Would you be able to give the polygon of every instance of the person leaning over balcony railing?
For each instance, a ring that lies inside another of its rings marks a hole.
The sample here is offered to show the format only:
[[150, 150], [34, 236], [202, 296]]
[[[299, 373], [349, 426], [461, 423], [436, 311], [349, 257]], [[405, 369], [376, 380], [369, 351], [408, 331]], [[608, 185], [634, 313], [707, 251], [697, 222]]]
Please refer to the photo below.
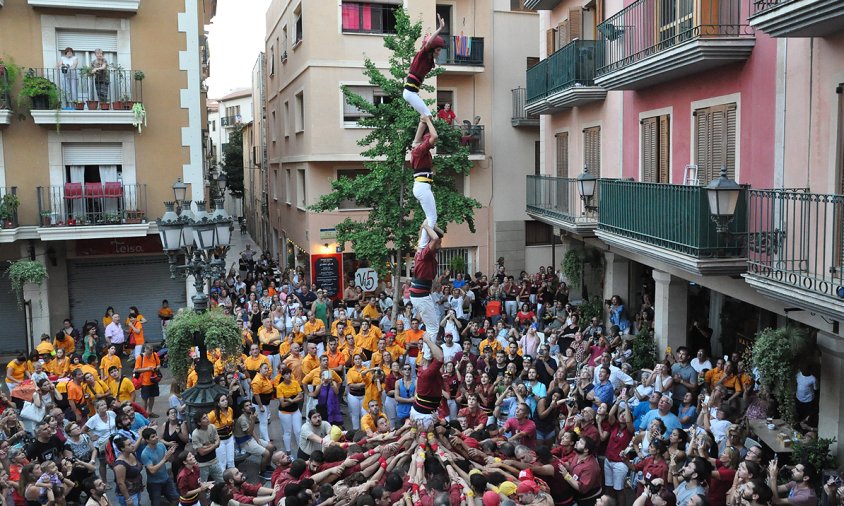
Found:
[[94, 78], [94, 83], [98, 100], [104, 102], [108, 102], [109, 98], [109, 87], [110, 81], [108, 67], [108, 63], [105, 58], [102, 49], [98, 48], [95, 51], [95, 57], [91, 62], [91, 72]]

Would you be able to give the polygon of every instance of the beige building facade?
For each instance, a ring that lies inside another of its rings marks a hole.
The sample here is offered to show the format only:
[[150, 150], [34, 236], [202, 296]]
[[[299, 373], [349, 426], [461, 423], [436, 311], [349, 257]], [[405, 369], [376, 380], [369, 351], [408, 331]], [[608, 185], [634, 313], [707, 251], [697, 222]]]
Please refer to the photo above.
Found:
[[[163, 213], [163, 201], [174, 199], [171, 187], [178, 177], [190, 185], [189, 199], [204, 200], [206, 171], [206, 110], [202, 81], [207, 75], [207, 47], [203, 28], [215, 13], [217, 0], [121, 0], [94, 2], [71, 0], [6, 2], [0, 9], [0, 45], [5, 63], [23, 68], [5, 100], [0, 96], [0, 183], [3, 195], [15, 193], [21, 203], [13, 219], [0, 232], [0, 260], [30, 258], [45, 264], [50, 277], [39, 286], [26, 286], [23, 309], [14, 304], [5, 278], [0, 289], [4, 328], [0, 335], [0, 349], [25, 351], [43, 333], [54, 334], [68, 317], [80, 329], [85, 321], [101, 321], [108, 305], [124, 315], [132, 304], [148, 315], [147, 339], [160, 339], [161, 331], [154, 316], [164, 297], [176, 308], [186, 304], [185, 281], [170, 280], [167, 260], [162, 252], [154, 221]], [[42, 84], [53, 89], [55, 101], [43, 110], [20, 93], [23, 75], [42, 77]], [[73, 58], [60, 59], [67, 47], [73, 48]], [[104, 60], [107, 64], [99, 74], [90, 71]]]
[[[470, 145], [471, 172], [457, 187], [484, 205], [476, 213], [477, 233], [471, 234], [465, 225], [449, 227], [440, 261], [444, 264], [457, 255], [464, 258], [469, 271], [488, 271], [499, 254], [524, 255], [524, 205], [514, 201], [524, 197], [510, 194], [493, 195], [493, 182], [520, 181], [534, 166], [534, 150], [538, 129], [512, 126], [512, 88], [523, 87], [528, 55], [532, 56], [529, 40], [514, 43], [507, 34], [536, 32], [536, 13], [511, 10], [510, 2], [497, 0], [449, 1], [418, 0], [378, 2], [342, 2], [328, 10], [314, 2], [275, 0], [268, 9], [265, 66], [268, 169], [268, 209], [272, 252], [276, 250], [282, 263], [307, 265], [310, 254], [336, 253], [338, 244], [331, 238], [334, 226], [343, 219], [362, 217], [366, 211], [349, 207], [319, 214], [305, 210], [330, 190], [331, 181], [342, 175], [353, 176], [364, 170], [359, 141], [367, 132], [356, 124], [356, 112], [345, 103], [340, 86], [349, 86], [361, 95], [381, 101], [380, 90], [371, 88], [363, 73], [363, 59], [369, 56], [380, 70], [387, 71], [389, 53], [383, 46], [383, 35], [394, 27], [393, 9], [406, 7], [413, 21], [422, 20], [424, 33], [432, 31], [437, 13], [446, 19], [445, 37], [447, 45], [440, 63], [445, 70], [438, 78], [425, 81], [437, 87], [436, 104], [451, 103], [459, 125], [468, 120], [475, 138]], [[498, 198], [501, 211], [493, 212]], [[352, 266], [351, 255], [344, 262]]]

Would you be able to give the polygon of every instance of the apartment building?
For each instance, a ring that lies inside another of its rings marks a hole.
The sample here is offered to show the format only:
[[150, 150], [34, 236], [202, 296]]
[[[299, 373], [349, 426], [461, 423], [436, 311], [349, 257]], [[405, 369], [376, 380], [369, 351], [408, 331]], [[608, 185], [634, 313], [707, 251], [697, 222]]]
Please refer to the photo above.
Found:
[[[357, 123], [360, 112], [346, 104], [340, 88], [343, 84], [373, 101], [389, 99], [370, 85], [363, 74], [364, 54], [380, 68], [387, 71], [389, 54], [383, 46], [383, 36], [395, 29], [394, 9], [406, 8], [413, 21], [422, 20], [424, 31], [432, 31], [437, 13], [447, 21], [442, 35], [447, 43], [439, 63], [445, 71], [430, 82], [437, 90], [435, 98], [439, 108], [449, 102], [457, 116], [457, 125], [474, 137], [469, 145], [473, 168], [457, 185], [459, 190], [481, 202], [484, 207], [476, 212], [477, 233], [471, 234], [466, 226], [450, 225], [439, 260], [444, 268], [454, 256], [463, 258], [469, 271], [488, 271], [498, 256], [508, 257], [514, 266], [524, 265], [525, 213], [521, 199], [505, 191], [496, 195], [492, 182], [516, 182], [534, 171], [537, 125], [526, 118], [513, 117], [514, 89], [522, 88], [529, 57], [536, 57], [532, 36], [512, 37], [514, 33], [529, 34], [537, 31], [536, 14], [509, 0], [466, 0], [437, 2], [430, 0], [343, 1], [331, 8], [300, 0], [274, 0], [268, 9], [265, 64], [268, 170], [268, 205], [272, 247], [284, 264], [309, 266], [311, 255], [337, 254], [334, 226], [349, 217], [360, 218], [366, 213], [351, 202], [331, 213], [312, 213], [306, 209], [330, 189], [330, 182], [340, 176], [354, 177], [365, 170], [357, 141], [367, 133]], [[349, 244], [343, 258], [347, 274], [355, 262]]]
[[[791, 323], [804, 326], [815, 333], [821, 356], [820, 433], [842, 441], [840, 383], [842, 335], [839, 323], [844, 316], [844, 225], [844, 114], [842, 57], [844, 2], [719, 0], [528, 0], [525, 5], [540, 12], [542, 62], [527, 71], [526, 111], [541, 115], [542, 174], [526, 177], [527, 213], [565, 235], [565, 249], [595, 248], [603, 253], [603, 298], [620, 295], [634, 312], [647, 296], [655, 309], [655, 333], [660, 350], [681, 345], [708, 348], [714, 357], [745, 349], [759, 330]], [[722, 173], [742, 185], [734, 211], [719, 219], [711, 213], [706, 185]], [[567, 169], [578, 162], [588, 167], [592, 178]], [[709, 336], [691, 330], [693, 322], [713, 330]]]
[[[154, 317], [163, 298], [176, 308], [186, 305], [185, 281], [171, 280], [168, 262], [162, 251], [154, 221], [163, 213], [163, 202], [173, 200], [172, 185], [180, 178], [190, 186], [189, 199], [204, 199], [206, 111], [202, 81], [207, 75], [207, 51], [203, 28], [215, 14], [217, 0], [106, 0], [95, 2], [75, 0], [29, 0], [0, 3], [0, 44], [6, 64], [17, 64], [30, 84], [41, 84], [53, 98], [49, 104], [20, 95], [21, 79], [12, 83], [8, 95], [0, 103], [0, 193], [17, 195], [21, 204], [0, 233], [0, 260], [34, 259], [45, 264], [49, 277], [39, 286], [26, 286], [24, 309], [18, 308], [5, 277], [0, 282], [0, 317], [5, 323], [0, 335], [0, 349], [26, 351], [43, 333], [54, 334], [68, 317], [79, 327], [87, 320], [100, 321], [109, 305], [123, 314], [133, 305], [149, 318], [145, 336], [152, 341], [162, 338]], [[73, 57], [60, 64], [67, 47], [73, 49]]]
[[[253, 102], [252, 91], [251, 87], [235, 90], [215, 100], [213, 108], [208, 110], [208, 123], [207, 127], [213, 148], [213, 159], [216, 162], [210, 165], [215, 169], [212, 177], [225, 172], [225, 156], [229, 146], [229, 137], [235, 129], [241, 129], [252, 120], [253, 110]], [[234, 217], [243, 216], [243, 204], [241, 198], [236, 198], [227, 192], [224, 201], [224, 206], [227, 212]]]

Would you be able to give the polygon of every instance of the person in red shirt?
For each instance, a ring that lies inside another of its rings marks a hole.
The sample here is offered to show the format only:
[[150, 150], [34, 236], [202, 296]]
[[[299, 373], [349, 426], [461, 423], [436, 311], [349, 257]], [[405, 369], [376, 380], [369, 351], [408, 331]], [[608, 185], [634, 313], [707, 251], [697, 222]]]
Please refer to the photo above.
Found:
[[519, 403], [516, 412], [516, 417], [508, 419], [503, 428], [503, 432], [512, 434], [509, 439], [510, 442], [523, 444], [529, 448], [534, 449], [536, 445], [536, 424], [529, 418], [530, 412], [530, 407], [525, 403]]
[[[419, 95], [422, 84], [425, 78], [435, 66], [436, 62], [443, 47], [445, 47], [445, 41], [438, 35], [445, 26], [445, 22], [441, 16], [437, 15], [438, 21], [438, 27], [424, 43], [422, 48], [414, 57], [408, 72], [402, 96], [421, 116], [430, 118], [432, 114]], [[421, 123], [416, 135], [421, 137], [422, 126]]]
[[[625, 463], [630, 470], [641, 472], [644, 480], [651, 481], [656, 478], [660, 478], [667, 483], [669, 466], [663, 455], [668, 447], [662, 439], [651, 440], [648, 450], [649, 456], [635, 464], [630, 463], [629, 456], [625, 452], [624, 459]], [[644, 490], [644, 482], [640, 481], [637, 486], [636, 495], [641, 495]]]
[[[428, 225], [440, 235], [443, 235], [437, 228], [437, 215], [436, 204], [433, 194], [431, 185], [433, 181], [433, 159], [431, 151], [436, 144], [438, 136], [430, 117], [426, 115], [421, 122], [427, 126], [428, 132], [423, 135], [424, 129], [420, 130], [414, 140], [410, 156], [411, 166], [414, 174], [413, 195], [419, 202], [425, 215]], [[430, 236], [422, 229], [419, 240], [419, 248], [424, 248], [430, 240]]]
[[[604, 465], [604, 485], [608, 493], [611, 489], [618, 504], [624, 504], [624, 486], [628, 471], [627, 465], [624, 461], [623, 455], [634, 436], [633, 418], [626, 400], [626, 395], [621, 395], [615, 402], [609, 413], [609, 422]], [[605, 433], [603, 426], [599, 426], [599, 432], [603, 437]], [[619, 406], [623, 403], [623, 407]]]
[[450, 103], [445, 103], [443, 108], [438, 112], [437, 117], [445, 121], [448, 125], [452, 125], [456, 117], [456, 115], [452, 109]]
[[573, 461], [567, 471], [563, 473], [563, 479], [575, 490], [575, 499], [579, 505], [595, 504], [595, 502], [602, 492], [601, 481], [601, 469], [594, 452], [598, 449], [596, 441], [588, 437], [581, 437], [574, 446], [578, 458]]
[[223, 475], [224, 481], [234, 500], [241, 504], [251, 504], [255, 506], [260, 506], [273, 503], [277, 493], [277, 489], [263, 487], [258, 484], [253, 484], [246, 482], [246, 478], [238, 468], [234, 467], [226, 470]]

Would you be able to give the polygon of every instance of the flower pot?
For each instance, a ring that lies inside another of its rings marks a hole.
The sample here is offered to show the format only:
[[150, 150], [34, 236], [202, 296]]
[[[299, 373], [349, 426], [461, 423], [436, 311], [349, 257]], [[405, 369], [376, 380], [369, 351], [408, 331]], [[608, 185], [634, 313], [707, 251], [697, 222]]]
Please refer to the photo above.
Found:
[[51, 217], [49, 216], [42, 216], [42, 226], [45, 227], [50, 227], [52, 223], [51, 222]]
[[104, 102], [106, 101], [99, 103], [100, 109], [101, 110], [110, 110], [111, 104], [108, 102]]
[[124, 102], [122, 101], [114, 101], [112, 104], [113, 111], [114, 110], [123, 110], [124, 108]]
[[12, 220], [4, 220], [2, 224], [2, 227], [5, 229], [10, 229], [14, 227]]
[[47, 110], [50, 108], [49, 105], [50, 99], [48, 95], [39, 95], [31, 97], [32, 107], [33, 110]]
[[90, 110], [97, 110], [99, 105], [99, 101], [93, 100], [89, 100], [85, 103], [87, 104], [87, 109]]
[[74, 109], [77, 110], [84, 110], [84, 108], [85, 104], [82, 102], [77, 102], [79, 103], [74, 103]]

